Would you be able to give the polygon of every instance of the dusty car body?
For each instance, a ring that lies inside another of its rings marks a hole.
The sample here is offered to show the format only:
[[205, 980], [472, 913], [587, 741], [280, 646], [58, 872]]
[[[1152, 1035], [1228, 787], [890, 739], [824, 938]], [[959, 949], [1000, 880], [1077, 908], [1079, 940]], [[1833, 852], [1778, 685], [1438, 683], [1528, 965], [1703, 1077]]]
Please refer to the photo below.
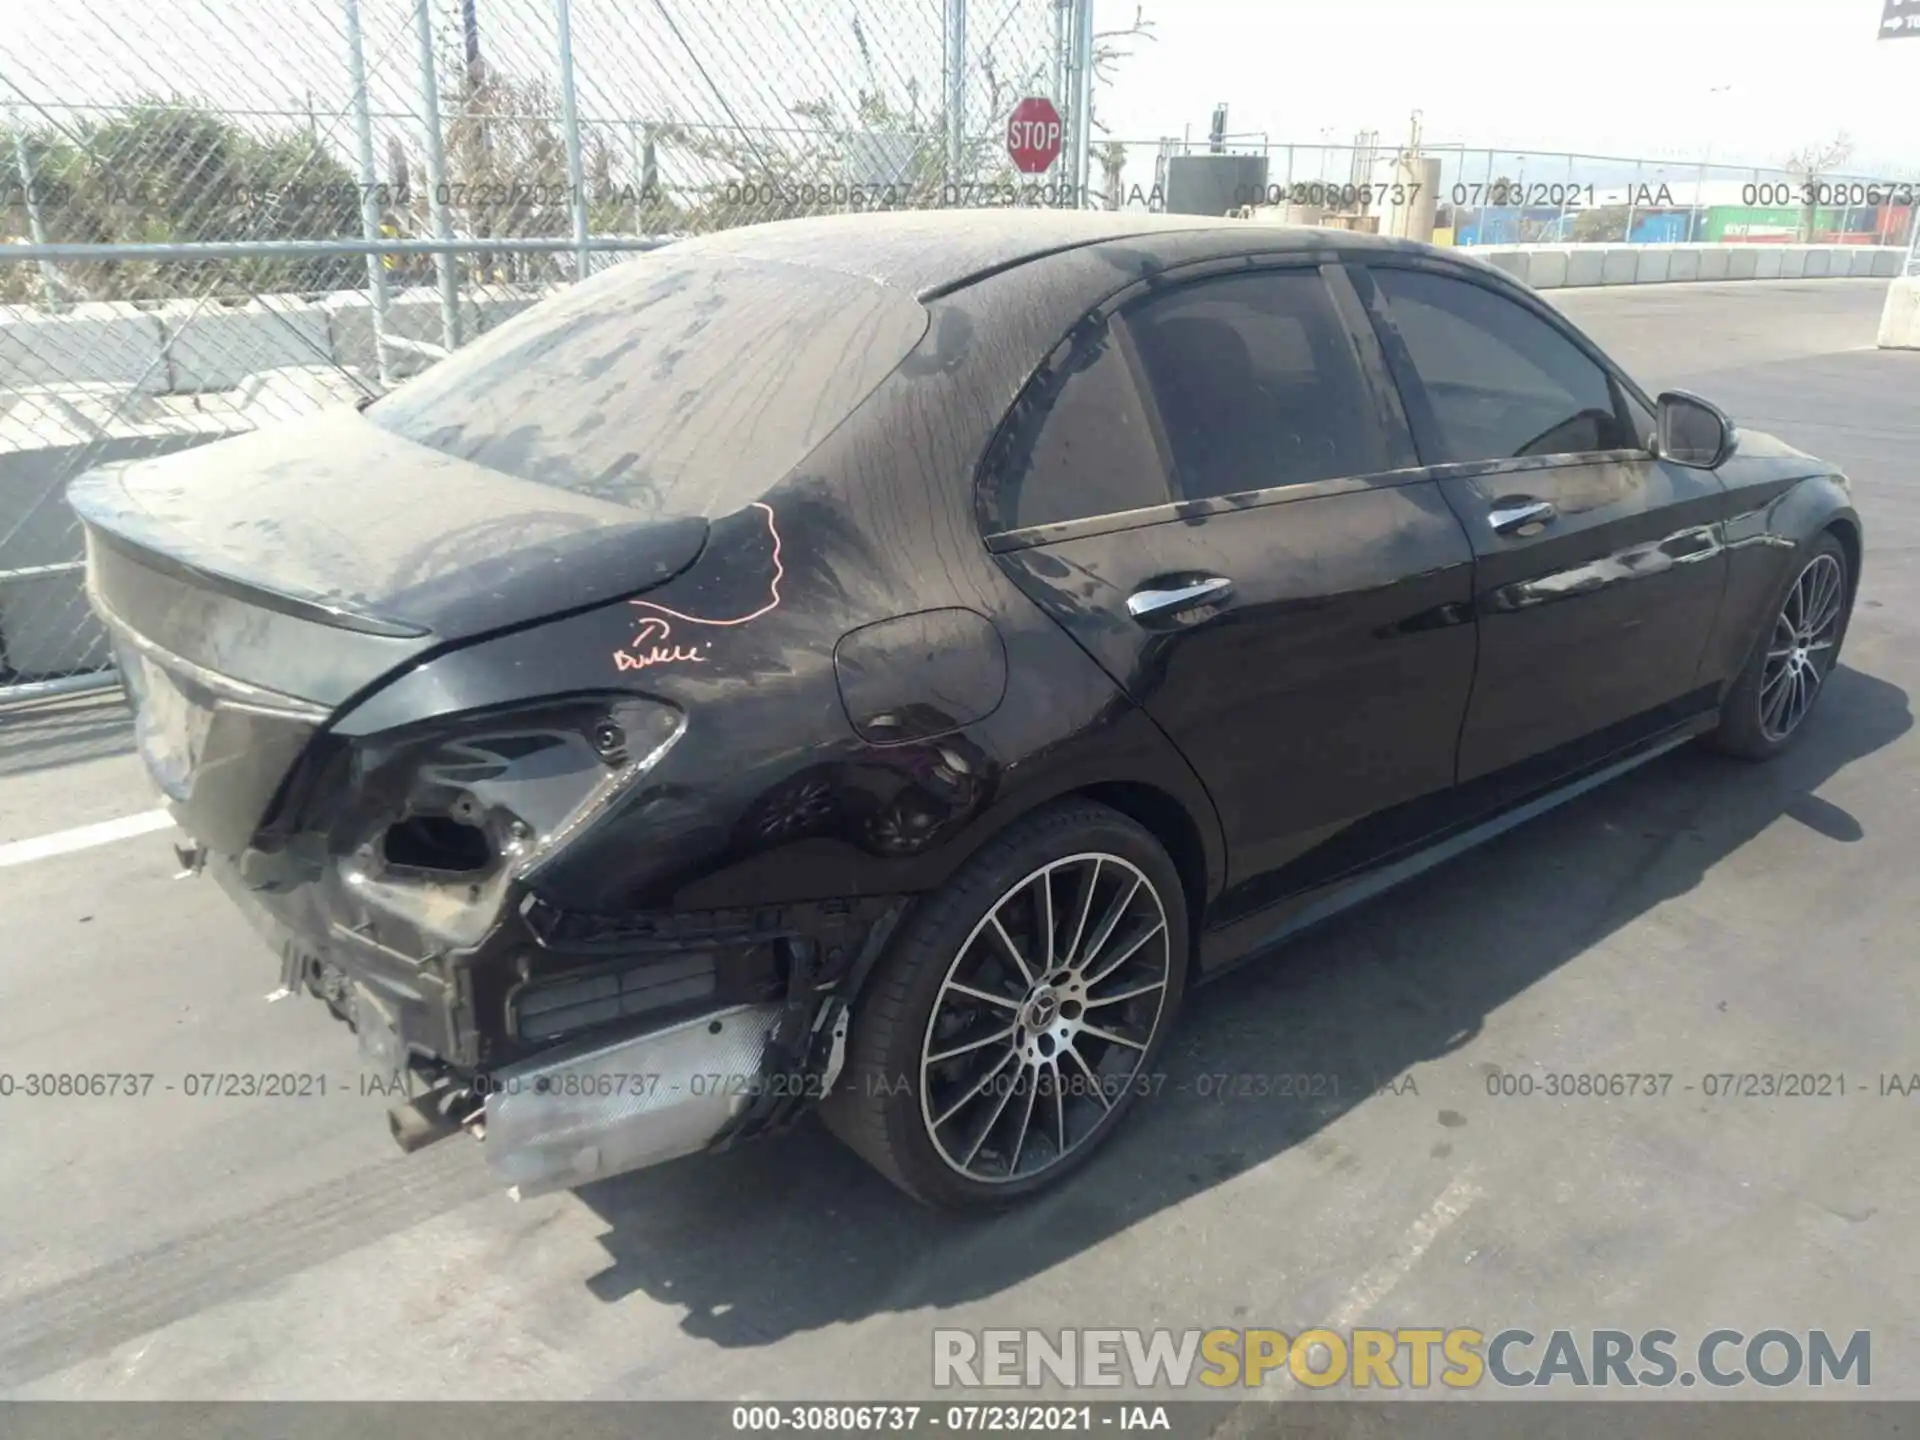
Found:
[[[848, 217], [756, 227], [679, 244], [574, 287], [369, 406], [83, 477], [70, 496], [87, 529], [89, 595], [114, 638], [148, 766], [187, 836], [182, 855], [224, 887], [280, 953], [284, 987], [321, 998], [418, 1092], [391, 1117], [407, 1147], [468, 1129], [520, 1194], [571, 1186], [781, 1127], [828, 1097], [864, 1113], [835, 1127], [915, 1195], [955, 1203], [1011, 1197], [1051, 1178], [1110, 1129], [1190, 982], [1686, 739], [1720, 730], [1748, 673], [1764, 711], [1788, 684], [1802, 717], [1836, 656], [1861, 558], [1860, 523], [1833, 469], [1681, 395], [1654, 402], [1526, 290], [1467, 259], [1343, 233], [1119, 216], [998, 213]], [[1430, 282], [1469, 286], [1551, 328], [1604, 375], [1611, 400], [1521, 455], [1460, 460], [1398, 327]], [[1350, 388], [1318, 413], [1364, 415], [1362, 428], [1322, 440], [1312, 415], [1284, 422], [1310, 470], [1265, 475], [1263, 449], [1221, 450], [1244, 416], [1179, 378], [1218, 359], [1214, 312], [1165, 315], [1201, 287], [1272, 275], [1306, 287]], [[971, 953], [997, 930], [1015, 959], [920, 982], [902, 947]], [[1147, 399], [1063, 400], [1084, 375], [1135, 386]], [[1030, 871], [973, 903], [998, 844]], [[978, 1082], [960, 1053], [1004, 1041], [1010, 1058]], [[1180, 477], [1224, 465], [1248, 482], [1200, 495]], [[1145, 936], [1104, 975], [1086, 956], [1123, 936]], [[1134, 839], [1073, 840], [1108, 814]], [[1782, 663], [1771, 641], [1805, 582]], [[1052, 415], [1106, 416], [1063, 441]], [[887, 1033], [860, 1031], [886, 985]], [[1052, 497], [1036, 476], [1080, 476]], [[981, 1008], [942, 1019], [957, 993]]]

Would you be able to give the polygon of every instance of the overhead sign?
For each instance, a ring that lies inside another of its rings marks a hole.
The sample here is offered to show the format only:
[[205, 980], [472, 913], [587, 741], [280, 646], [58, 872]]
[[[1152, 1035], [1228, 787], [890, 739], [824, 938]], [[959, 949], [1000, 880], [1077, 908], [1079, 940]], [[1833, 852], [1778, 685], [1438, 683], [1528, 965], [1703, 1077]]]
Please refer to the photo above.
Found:
[[1879, 38], [1883, 39], [1908, 38], [1920, 38], [1920, 0], [1885, 0]]
[[1059, 156], [1062, 147], [1063, 127], [1060, 115], [1053, 102], [1045, 97], [1029, 97], [1018, 101], [1010, 115], [1007, 128], [1007, 151], [1016, 168], [1023, 173], [1036, 174], [1045, 172]]

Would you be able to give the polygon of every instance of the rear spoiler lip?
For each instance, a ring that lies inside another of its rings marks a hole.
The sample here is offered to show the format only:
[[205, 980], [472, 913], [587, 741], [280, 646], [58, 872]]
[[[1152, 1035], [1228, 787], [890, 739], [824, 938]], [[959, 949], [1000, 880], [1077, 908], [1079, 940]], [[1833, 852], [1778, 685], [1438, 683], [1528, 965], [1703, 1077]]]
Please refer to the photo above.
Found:
[[363, 609], [347, 607], [325, 597], [259, 585], [170, 551], [160, 533], [146, 534], [134, 520], [138, 512], [112, 501], [123, 462], [86, 472], [72, 482], [67, 489], [67, 501], [83, 523], [88, 543], [106, 545], [140, 566], [256, 606], [339, 629], [388, 638], [421, 640], [434, 632], [422, 626]]
[[92, 594], [89, 599], [117, 647], [121, 645], [170, 674], [184, 678], [231, 708], [263, 711], [307, 721], [317, 727], [325, 724], [333, 712], [328, 707], [210, 670], [145, 637]]

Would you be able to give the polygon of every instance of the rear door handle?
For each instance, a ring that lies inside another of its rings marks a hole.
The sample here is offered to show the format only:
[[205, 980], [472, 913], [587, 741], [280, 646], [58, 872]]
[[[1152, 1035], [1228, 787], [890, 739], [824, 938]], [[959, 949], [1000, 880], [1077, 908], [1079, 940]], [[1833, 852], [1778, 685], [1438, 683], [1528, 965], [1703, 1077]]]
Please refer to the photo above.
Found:
[[1144, 587], [1132, 593], [1126, 602], [1129, 614], [1136, 620], [1143, 622], [1176, 618], [1180, 613], [1205, 606], [1219, 606], [1231, 599], [1233, 587], [1231, 579], [1217, 576], [1205, 576], [1176, 585]]
[[1514, 497], [1497, 501], [1487, 516], [1495, 534], [1508, 535], [1532, 525], [1548, 523], [1556, 517], [1557, 511], [1551, 502], [1527, 497]]

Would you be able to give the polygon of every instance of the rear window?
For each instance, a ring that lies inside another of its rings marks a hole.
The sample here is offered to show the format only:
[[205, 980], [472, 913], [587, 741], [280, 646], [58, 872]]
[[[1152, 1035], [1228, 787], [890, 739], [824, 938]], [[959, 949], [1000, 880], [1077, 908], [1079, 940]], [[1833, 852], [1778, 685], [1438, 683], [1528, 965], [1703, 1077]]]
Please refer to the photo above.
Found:
[[366, 418], [407, 439], [526, 480], [611, 500], [650, 514], [717, 517], [745, 506], [800, 461], [898, 365], [925, 333], [927, 314], [914, 297], [865, 279], [804, 267], [667, 252], [624, 263], [507, 322], [369, 407]]

